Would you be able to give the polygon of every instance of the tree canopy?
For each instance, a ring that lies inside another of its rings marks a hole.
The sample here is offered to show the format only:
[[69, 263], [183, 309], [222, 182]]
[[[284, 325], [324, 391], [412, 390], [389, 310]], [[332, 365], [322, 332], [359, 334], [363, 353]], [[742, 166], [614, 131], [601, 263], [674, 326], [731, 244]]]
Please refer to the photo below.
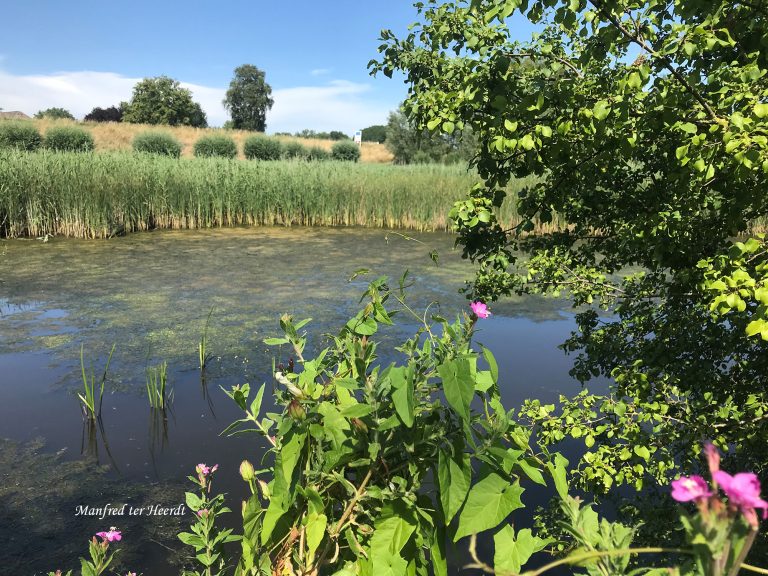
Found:
[[[381, 58], [369, 64], [374, 72], [405, 73], [410, 91], [403, 108], [408, 118], [425, 129], [446, 134], [470, 127], [480, 142], [475, 164], [482, 181], [450, 211], [466, 256], [479, 264], [469, 295], [487, 302], [513, 292], [568, 294], [577, 308], [578, 329], [564, 347], [577, 354], [573, 373], [583, 382], [599, 374], [612, 378], [609, 395], [580, 394], [556, 407], [531, 402], [521, 413], [539, 427], [543, 439], [554, 444], [567, 437], [584, 439], [587, 452], [577, 470], [586, 484], [604, 489], [620, 483], [640, 487], [650, 479], [663, 480], [679, 461], [692, 467], [701, 438], [711, 438], [749, 469], [768, 470], [768, 346], [768, 249], [761, 234], [753, 234], [768, 211], [768, 12], [763, 2], [680, 0], [472, 0], [471, 2], [417, 3], [422, 21], [400, 40], [389, 30], [382, 31]], [[505, 200], [504, 185], [512, 178], [534, 175], [516, 201], [522, 224], [506, 230], [496, 220], [495, 211]], [[517, 13], [543, 28], [529, 42], [512, 41], [509, 21]], [[530, 236], [535, 224], [551, 222], [555, 213], [569, 224], [550, 234]]]
[[67, 110], [63, 108], [59, 107], [53, 107], [44, 110], [38, 111], [34, 116], [35, 118], [40, 119], [44, 118], [57, 119], [68, 119], [75, 120], [74, 116]]
[[191, 91], [181, 87], [178, 81], [166, 76], [143, 79], [135, 85], [131, 101], [120, 103], [123, 111], [122, 121], [133, 123], [176, 125], [185, 125], [197, 127], [207, 127], [206, 115], [199, 104], [193, 101]]
[[266, 128], [266, 113], [275, 104], [271, 96], [272, 90], [265, 80], [265, 73], [255, 66], [250, 64], [246, 64], [235, 68], [234, 75], [222, 104], [230, 113], [232, 120], [232, 128], [264, 132]]

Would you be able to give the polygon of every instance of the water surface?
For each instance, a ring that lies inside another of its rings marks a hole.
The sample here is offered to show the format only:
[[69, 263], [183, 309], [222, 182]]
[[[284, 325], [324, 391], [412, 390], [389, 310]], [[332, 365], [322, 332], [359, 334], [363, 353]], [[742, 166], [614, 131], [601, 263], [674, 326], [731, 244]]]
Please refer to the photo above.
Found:
[[[0, 461], [14, 467], [0, 492], [0, 540], [10, 542], [0, 550], [0, 565], [25, 566], [28, 573], [74, 566], [72, 561], [84, 551], [88, 536], [109, 526], [106, 520], [74, 515], [75, 506], [126, 502], [178, 506], [189, 483], [184, 480], [198, 462], [219, 462], [218, 487], [229, 493], [232, 508], [245, 492], [236, 470], [244, 456], [256, 462], [266, 447], [257, 437], [222, 438], [218, 433], [240, 414], [219, 388], [250, 381], [253, 386], [269, 380], [275, 349], [263, 345], [263, 338], [279, 335], [278, 317], [283, 313], [314, 318], [308, 327], [311, 349], [322, 345], [322, 333], [335, 333], [353, 312], [367, 282], [382, 273], [396, 281], [407, 268], [414, 286], [409, 291], [410, 305], [418, 310], [427, 307], [450, 318], [467, 308], [467, 300], [458, 292], [472, 268], [452, 250], [453, 238], [446, 234], [400, 234], [378, 230], [347, 229], [263, 228], [144, 233], [103, 241], [63, 240], [13, 240], [0, 242], [0, 439]], [[512, 298], [493, 307], [494, 317], [481, 323], [476, 337], [498, 357], [504, 401], [510, 407], [531, 396], [552, 402], [562, 392], [573, 392], [579, 388], [568, 376], [570, 361], [557, 347], [575, 326], [564, 302], [539, 298]], [[173, 538], [184, 518], [137, 517], [111, 520], [125, 531], [123, 566], [154, 574], [178, 574], [180, 544]], [[86, 365], [100, 375], [113, 342], [117, 347], [110, 367], [101, 428], [83, 425], [76, 393], [81, 384], [80, 348]], [[166, 360], [175, 398], [167, 419], [150, 412], [145, 395], [145, 367]], [[204, 382], [200, 376], [197, 346], [212, 308], [207, 345], [213, 357]], [[390, 345], [415, 331], [415, 324], [406, 323], [384, 333], [383, 360], [397, 359]], [[371, 268], [372, 274], [347, 281], [359, 268]], [[431, 250], [439, 251], [439, 266], [428, 258]]]

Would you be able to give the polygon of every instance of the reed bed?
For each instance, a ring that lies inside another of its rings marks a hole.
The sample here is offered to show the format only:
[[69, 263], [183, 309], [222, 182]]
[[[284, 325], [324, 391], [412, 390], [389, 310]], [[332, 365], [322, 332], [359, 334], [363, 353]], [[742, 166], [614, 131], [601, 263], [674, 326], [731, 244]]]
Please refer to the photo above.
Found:
[[[178, 159], [133, 153], [115, 152], [97, 154], [42, 152], [29, 153], [8, 150], [0, 151], [0, 235], [8, 237], [51, 235], [84, 238], [99, 238], [155, 228], [175, 229], [267, 225], [360, 226], [420, 230], [441, 230], [449, 228], [447, 213], [454, 201], [463, 198], [478, 176], [462, 167], [435, 165], [400, 166], [336, 162], [275, 161], [261, 162], [210, 158]], [[509, 187], [509, 197], [499, 217], [506, 226], [518, 223], [514, 197], [525, 183], [518, 181]], [[557, 219], [551, 226], [561, 226]]]

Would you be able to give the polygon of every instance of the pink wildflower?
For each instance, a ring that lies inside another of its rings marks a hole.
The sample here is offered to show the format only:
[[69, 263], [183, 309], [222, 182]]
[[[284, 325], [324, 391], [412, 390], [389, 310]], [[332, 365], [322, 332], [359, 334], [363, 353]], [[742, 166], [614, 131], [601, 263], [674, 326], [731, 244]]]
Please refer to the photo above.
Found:
[[469, 304], [472, 311], [478, 318], [485, 319], [489, 317], [491, 313], [488, 309], [486, 304], [480, 301], [476, 301]]
[[209, 510], [204, 508], [197, 511], [197, 515], [202, 518], [207, 516], [209, 514]]
[[116, 529], [115, 527], [111, 527], [109, 531], [104, 532], [104, 531], [96, 533], [96, 536], [100, 537], [105, 542], [121, 541], [122, 537], [121, 532]]
[[768, 502], [760, 498], [760, 482], [756, 475], [752, 473], [738, 473], [733, 476], [725, 472], [719, 470], [713, 474], [714, 480], [718, 483], [728, 497], [730, 504], [740, 509], [752, 526], [756, 528], [757, 522], [757, 518], [755, 512], [758, 508], [763, 510], [763, 519], [768, 518]]
[[690, 477], [682, 477], [672, 482], [672, 491], [671, 495], [673, 499], [679, 502], [700, 501], [712, 495], [706, 482], [701, 476], [694, 475]]
[[211, 474], [215, 472], [218, 468], [218, 464], [217, 464], [209, 468], [206, 464], [202, 463], [197, 465], [196, 469], [197, 473], [206, 476]]

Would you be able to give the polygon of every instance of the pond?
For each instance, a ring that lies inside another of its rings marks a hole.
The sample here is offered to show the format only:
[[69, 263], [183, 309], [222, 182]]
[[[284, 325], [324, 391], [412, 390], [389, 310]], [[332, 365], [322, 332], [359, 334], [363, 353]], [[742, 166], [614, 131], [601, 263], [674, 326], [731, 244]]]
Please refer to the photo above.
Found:
[[[120, 566], [153, 575], [176, 574], [185, 551], [175, 535], [189, 518], [151, 513], [180, 506], [189, 483], [186, 479], [198, 462], [220, 463], [216, 486], [228, 494], [229, 505], [236, 511], [245, 488], [236, 471], [243, 457], [257, 463], [266, 446], [257, 436], [228, 438], [219, 433], [241, 414], [221, 390], [235, 384], [269, 382], [276, 349], [265, 346], [262, 339], [279, 335], [278, 317], [283, 313], [314, 318], [308, 326], [311, 347], [322, 344], [321, 334], [337, 332], [355, 308], [367, 281], [385, 273], [395, 283], [407, 268], [414, 283], [408, 298], [416, 310], [430, 309], [450, 318], [468, 308], [460, 289], [473, 270], [453, 249], [453, 236], [441, 233], [404, 235], [384, 230], [313, 228], [263, 228], [145, 233], [103, 241], [63, 240], [8, 240], [0, 243], [0, 460], [4, 472], [0, 496], [0, 564], [14, 573], [32, 574], [75, 565], [91, 534], [115, 524], [125, 532]], [[531, 396], [552, 402], [561, 393], [575, 393], [580, 386], [568, 377], [571, 360], [556, 348], [576, 326], [566, 301], [527, 297], [509, 299], [494, 306], [492, 318], [481, 323], [475, 339], [491, 349], [499, 361], [504, 404], [511, 407]], [[113, 343], [116, 349], [110, 364], [103, 407], [103, 427], [84, 426], [76, 393], [82, 386], [80, 359], [100, 377]], [[153, 417], [146, 398], [145, 370], [165, 360], [174, 400], [167, 419]], [[383, 333], [383, 361], [397, 359], [389, 344], [414, 332], [416, 325], [405, 323]], [[109, 505], [147, 511], [103, 518], [82, 513], [84, 508]], [[213, 356], [203, 381], [198, 364], [198, 345], [209, 315], [206, 346]], [[371, 274], [347, 281], [359, 268], [371, 268]], [[433, 249], [439, 253], [437, 266], [428, 255]]]

